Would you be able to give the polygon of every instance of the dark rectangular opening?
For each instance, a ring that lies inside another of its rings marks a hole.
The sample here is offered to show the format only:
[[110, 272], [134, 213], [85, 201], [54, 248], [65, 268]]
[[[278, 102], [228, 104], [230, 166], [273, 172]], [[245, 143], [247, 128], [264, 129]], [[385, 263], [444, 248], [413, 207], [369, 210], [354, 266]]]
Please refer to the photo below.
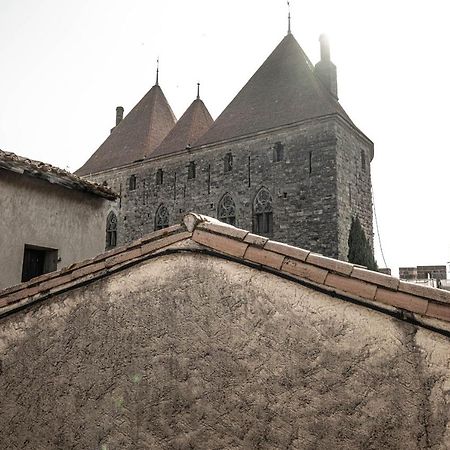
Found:
[[58, 249], [54, 249], [35, 246], [26, 244], [24, 250], [22, 273], [22, 277], [21, 281], [24, 282], [43, 274], [57, 270]]

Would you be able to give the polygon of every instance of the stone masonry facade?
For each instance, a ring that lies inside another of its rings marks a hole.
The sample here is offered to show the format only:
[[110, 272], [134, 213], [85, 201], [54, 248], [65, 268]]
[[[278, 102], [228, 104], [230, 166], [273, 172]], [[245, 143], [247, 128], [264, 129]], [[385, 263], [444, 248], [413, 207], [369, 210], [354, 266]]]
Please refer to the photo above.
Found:
[[[90, 180], [106, 184], [121, 195], [111, 209], [117, 215], [117, 244], [124, 244], [155, 230], [157, 209], [164, 205], [169, 214], [169, 225], [178, 223], [185, 212], [192, 211], [217, 217], [219, 204], [225, 194], [230, 194], [235, 204], [235, 224], [243, 229], [254, 230], [254, 200], [261, 188], [267, 189], [272, 197], [273, 229], [270, 235], [272, 239], [321, 253], [327, 256], [346, 260], [348, 252], [348, 235], [352, 217], [357, 215], [360, 219], [368, 239], [373, 242], [370, 162], [373, 156], [373, 143], [356, 128], [337, 115], [330, 115], [224, 142], [206, 145], [165, 157], [155, 158], [91, 175]], [[225, 171], [225, 160], [231, 153], [232, 159], [232, 170]], [[195, 164], [195, 177], [189, 180], [188, 165]], [[281, 160], [276, 161], [275, 148], [281, 148]], [[157, 170], [162, 170], [162, 184], [157, 182]], [[134, 176], [136, 181], [135, 188], [129, 178]]]

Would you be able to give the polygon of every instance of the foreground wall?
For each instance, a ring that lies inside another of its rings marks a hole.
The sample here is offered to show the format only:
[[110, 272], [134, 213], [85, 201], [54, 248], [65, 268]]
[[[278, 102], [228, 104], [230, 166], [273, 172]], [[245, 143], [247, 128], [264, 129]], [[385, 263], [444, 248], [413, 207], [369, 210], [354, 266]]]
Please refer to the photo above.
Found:
[[0, 289], [21, 282], [24, 248], [25, 244], [54, 249], [58, 249], [58, 269], [101, 253], [105, 247], [105, 232], [106, 210], [109, 201], [97, 196], [65, 188], [36, 178], [8, 172], [0, 169]]
[[450, 438], [450, 338], [270, 274], [216, 257], [194, 253], [179, 253], [158, 257], [81, 288], [57, 296], [0, 320], [0, 392], [1, 449], [218, 449], [315, 449], [446, 448]]

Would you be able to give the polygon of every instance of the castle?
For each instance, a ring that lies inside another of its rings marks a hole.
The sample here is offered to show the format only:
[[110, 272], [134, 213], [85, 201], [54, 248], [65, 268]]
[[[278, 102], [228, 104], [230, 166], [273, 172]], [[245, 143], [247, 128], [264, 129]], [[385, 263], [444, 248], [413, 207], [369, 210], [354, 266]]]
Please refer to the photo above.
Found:
[[373, 143], [358, 129], [338, 102], [336, 68], [330, 57], [329, 43], [324, 35], [320, 37], [321, 59], [314, 67], [290, 31], [214, 122], [199, 94], [180, 119], [176, 119], [156, 78], [156, 83], [124, 119], [122, 107], [117, 108], [116, 125], [102, 145], [76, 173], [89, 179], [109, 186], [121, 195], [108, 215], [106, 227], [106, 248], [134, 240], [149, 232], [177, 223], [186, 212], [193, 210], [280, 241], [344, 260], [348, 254], [348, 236], [352, 217], [358, 216], [369, 241], [373, 241], [370, 162], [373, 157]]

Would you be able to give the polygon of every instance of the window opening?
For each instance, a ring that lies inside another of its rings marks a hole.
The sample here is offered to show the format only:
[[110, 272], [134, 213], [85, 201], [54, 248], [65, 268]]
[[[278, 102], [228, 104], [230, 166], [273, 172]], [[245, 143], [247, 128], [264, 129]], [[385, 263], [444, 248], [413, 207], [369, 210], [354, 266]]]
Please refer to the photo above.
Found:
[[129, 179], [129, 190], [135, 190], [136, 188], [136, 175], [131, 175]]
[[222, 198], [219, 203], [218, 208], [218, 219], [223, 222], [227, 223], [231, 225], [236, 225], [236, 207], [233, 199], [230, 194], [226, 193]]
[[196, 167], [195, 162], [190, 162], [188, 166], [188, 179], [194, 179], [196, 176]]
[[25, 282], [40, 275], [57, 270], [58, 249], [54, 249], [35, 246], [26, 244], [24, 248], [22, 275], [21, 281]]
[[231, 152], [229, 153], [227, 153], [224, 158], [224, 173], [231, 172], [233, 168], [233, 156]]
[[117, 246], [117, 217], [114, 212], [111, 211], [108, 215], [107, 217], [106, 230], [106, 248], [107, 250]]
[[163, 171], [162, 169], [158, 169], [156, 173], [156, 185], [162, 185], [163, 183]]
[[284, 145], [280, 142], [276, 142], [273, 148], [273, 162], [279, 162], [284, 160]]
[[272, 197], [269, 191], [265, 188], [261, 188], [257, 194], [254, 200], [253, 205], [253, 232], [262, 234], [271, 235], [273, 232], [273, 214]]
[[158, 230], [169, 227], [169, 212], [166, 206], [162, 205], [160, 205], [155, 215], [155, 230]]

